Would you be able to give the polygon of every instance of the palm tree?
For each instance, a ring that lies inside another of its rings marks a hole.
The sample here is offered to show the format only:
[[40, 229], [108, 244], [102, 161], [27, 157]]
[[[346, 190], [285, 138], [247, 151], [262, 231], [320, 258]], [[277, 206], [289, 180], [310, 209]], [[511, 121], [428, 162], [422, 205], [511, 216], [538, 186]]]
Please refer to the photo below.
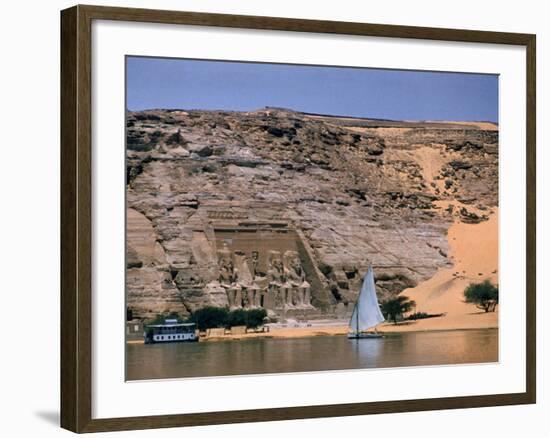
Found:
[[386, 301], [381, 304], [381, 308], [382, 312], [386, 318], [392, 320], [397, 325], [397, 318], [403, 314], [411, 310], [416, 305], [415, 301], [411, 300], [406, 296], [398, 296], [398, 297], [390, 299]]

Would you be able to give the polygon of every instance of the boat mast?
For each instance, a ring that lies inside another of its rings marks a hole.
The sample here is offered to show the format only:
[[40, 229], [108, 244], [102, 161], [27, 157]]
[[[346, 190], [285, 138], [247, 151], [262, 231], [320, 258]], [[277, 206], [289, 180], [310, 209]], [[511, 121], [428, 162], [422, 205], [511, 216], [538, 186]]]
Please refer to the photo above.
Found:
[[356, 333], [359, 333], [359, 300], [361, 293], [361, 289], [358, 296], [356, 304]]

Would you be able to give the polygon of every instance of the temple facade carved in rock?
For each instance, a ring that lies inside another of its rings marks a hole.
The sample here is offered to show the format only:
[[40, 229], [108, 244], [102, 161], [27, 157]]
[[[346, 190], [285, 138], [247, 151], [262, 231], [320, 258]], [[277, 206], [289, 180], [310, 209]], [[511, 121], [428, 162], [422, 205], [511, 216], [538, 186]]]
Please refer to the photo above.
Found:
[[225, 241], [223, 247], [218, 250], [219, 279], [210, 283], [207, 287], [215, 287], [221, 284], [227, 295], [228, 304], [231, 309], [244, 308], [264, 308], [270, 310], [277, 310], [303, 308], [312, 308], [311, 301], [311, 287], [306, 277], [298, 252], [291, 250], [286, 250], [282, 255], [280, 251], [269, 250], [267, 255], [268, 261], [267, 272], [263, 272], [259, 269], [260, 251], [253, 251], [249, 256], [241, 250], [231, 251]]

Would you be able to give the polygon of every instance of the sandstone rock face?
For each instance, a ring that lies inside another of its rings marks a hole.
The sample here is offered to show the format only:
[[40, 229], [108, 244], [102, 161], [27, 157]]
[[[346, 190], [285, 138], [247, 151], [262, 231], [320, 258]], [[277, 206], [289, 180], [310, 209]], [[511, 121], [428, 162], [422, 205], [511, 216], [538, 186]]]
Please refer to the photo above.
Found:
[[374, 265], [379, 296], [382, 300], [431, 277], [439, 267], [449, 265], [446, 232], [453, 220], [475, 223], [486, 219], [486, 215], [473, 213], [498, 205], [498, 129], [481, 129], [479, 125], [462, 123], [397, 122], [310, 115], [282, 109], [268, 109], [251, 112], [157, 110], [127, 113], [127, 303], [136, 316], [149, 317], [159, 312], [175, 311], [185, 314], [205, 305], [229, 306], [226, 290], [220, 284], [219, 252], [226, 242], [247, 264], [245, 270], [268, 271], [267, 254], [270, 250], [298, 252], [311, 292], [311, 308], [294, 311], [310, 318], [340, 315], [350, 311], [369, 261]]
[[133, 303], [139, 301], [139, 305], [136, 309], [141, 316], [153, 316], [157, 313], [162, 313], [172, 308], [186, 314], [185, 308], [178, 297], [179, 292], [173, 282], [169, 272], [165, 251], [158, 241], [156, 233], [149, 219], [134, 209], [127, 208], [127, 242], [126, 269], [127, 300], [130, 307], [134, 308]]

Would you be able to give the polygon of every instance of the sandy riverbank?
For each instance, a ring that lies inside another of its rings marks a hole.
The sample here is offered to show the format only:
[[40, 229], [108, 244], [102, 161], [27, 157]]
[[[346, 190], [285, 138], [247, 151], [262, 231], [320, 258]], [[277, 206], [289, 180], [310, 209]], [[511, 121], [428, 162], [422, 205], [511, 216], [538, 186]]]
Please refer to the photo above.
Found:
[[[450, 331], [470, 329], [476, 329], [497, 328], [497, 324], [493, 323], [492, 318], [479, 317], [468, 324], [463, 320], [457, 320], [454, 318], [446, 321], [446, 317], [439, 317], [416, 321], [408, 321], [399, 323], [396, 325], [388, 323], [383, 324], [378, 327], [379, 333], [393, 333], [423, 331]], [[347, 324], [335, 326], [301, 327], [275, 329], [266, 333], [248, 333], [245, 335], [226, 335], [222, 338], [218, 338], [204, 339], [204, 341], [217, 340], [233, 340], [238, 339], [243, 340], [258, 337], [283, 338], [294, 338], [318, 336], [326, 336], [345, 335], [349, 332]]]
[[[348, 325], [307, 327], [300, 327], [273, 329], [269, 332], [259, 333], [251, 333], [236, 335], [225, 335], [221, 337], [200, 338], [200, 342], [210, 342], [236, 340], [244, 340], [256, 338], [262, 338], [285, 339], [320, 336], [342, 336], [347, 334], [348, 330]], [[493, 329], [498, 327], [488, 318], [479, 318], [474, 325], [470, 325], [462, 324], [463, 321], [450, 320], [446, 322], [444, 317], [417, 321], [409, 321], [395, 325], [393, 324], [382, 324], [379, 328], [380, 333], [420, 332], [423, 331], [451, 331], [462, 330]], [[129, 340], [127, 344], [143, 344], [143, 340]]]
[[[392, 323], [386, 323], [382, 324], [378, 327], [379, 333], [393, 333], [427, 331], [449, 331], [473, 329], [486, 329], [498, 327], [498, 318], [496, 313], [489, 314], [473, 312], [468, 315], [453, 315], [414, 321], [407, 321], [401, 322], [396, 325]], [[200, 342], [208, 342], [230, 340], [243, 340], [263, 337], [268, 338], [283, 339], [318, 336], [329, 336], [346, 335], [348, 331], [348, 326], [344, 320], [339, 324], [323, 325], [276, 328], [271, 328], [269, 332], [264, 332], [241, 334], [235, 335], [227, 334], [222, 337], [217, 337], [201, 338]], [[130, 344], [143, 344], [142, 340], [126, 341]]]

